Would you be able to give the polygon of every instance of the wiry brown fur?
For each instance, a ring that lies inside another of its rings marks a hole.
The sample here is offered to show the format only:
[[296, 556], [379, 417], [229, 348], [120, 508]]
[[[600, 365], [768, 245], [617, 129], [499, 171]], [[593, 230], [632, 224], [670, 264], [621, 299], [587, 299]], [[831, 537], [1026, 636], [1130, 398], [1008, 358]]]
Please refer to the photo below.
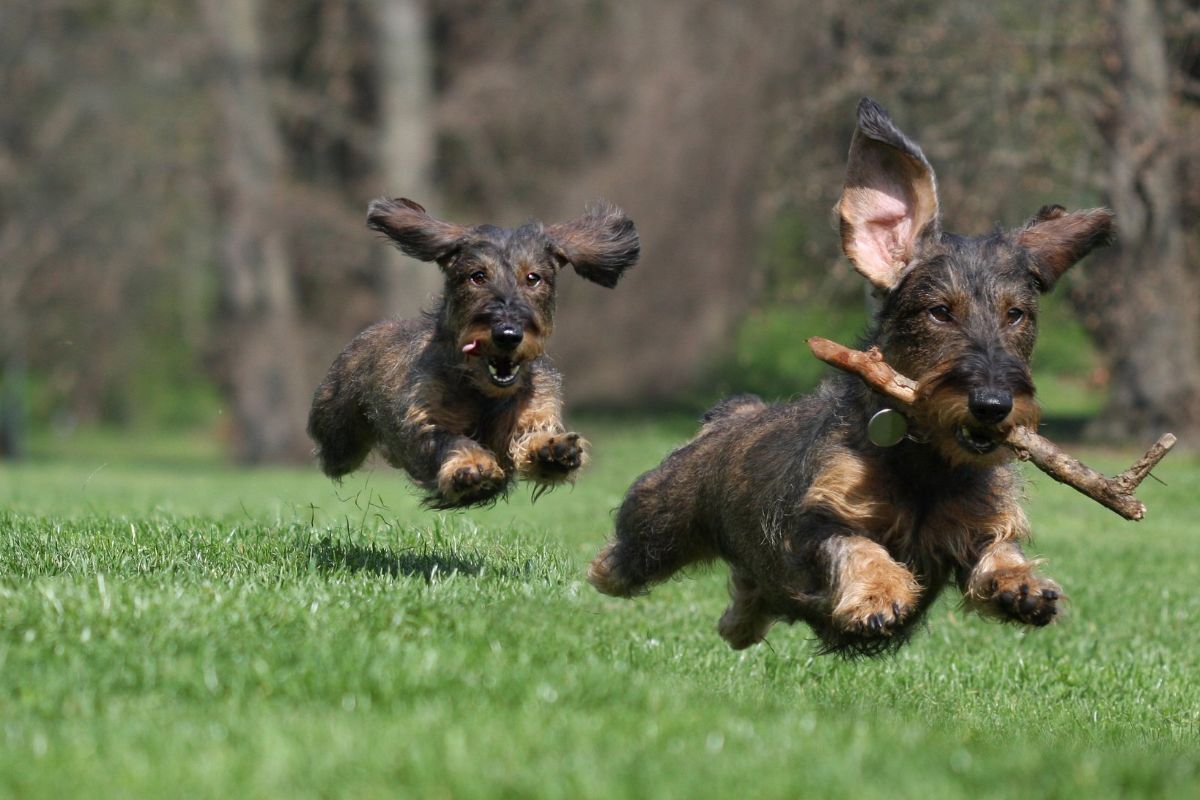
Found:
[[508, 230], [488, 225], [462, 226], [435, 219], [414, 201], [379, 200], [371, 204], [367, 224], [390, 238], [408, 255], [440, 265], [446, 288], [434, 311], [420, 319], [381, 322], [364, 331], [337, 357], [315, 395], [307, 426], [323, 471], [335, 479], [355, 470], [376, 448], [389, 464], [405, 471], [427, 493], [426, 502], [433, 507], [450, 508], [491, 502], [504, 494], [518, 476], [536, 483], [535, 495], [573, 478], [586, 460], [586, 441], [563, 426], [561, 378], [543, 352], [553, 328], [555, 288], [562, 267], [568, 264], [586, 278], [611, 287], [639, 256], [638, 237], [631, 221], [616, 207], [600, 203], [578, 219], [544, 229], [539, 222]]
[[719, 633], [735, 649], [762, 641], [774, 621], [807, 622], [825, 651], [865, 656], [891, 650], [905, 642], [941, 591], [952, 582], [962, 591], [966, 607], [993, 618], [1041, 626], [1055, 619], [1061, 592], [1020, 549], [1029, 532], [1009, 451], [996, 444], [1013, 425], [1036, 426], [1038, 410], [1028, 366], [1037, 333], [1037, 297], [1072, 263], [1111, 235], [1111, 214], [1101, 209], [1069, 214], [1046, 208], [1023, 229], [969, 238], [943, 232], [937, 215], [936, 180], [918, 145], [898, 130], [883, 110], [869, 100], [862, 103], [840, 208], [845, 253], [878, 291], [881, 305], [866, 343], [880, 348], [889, 363], [918, 381], [919, 411], [909, 421], [911, 434], [895, 446], [878, 446], [867, 439], [867, 421], [890, 402], [845, 373], [831, 376], [813, 394], [783, 405], [769, 405], [750, 395], [731, 398], [707, 413], [696, 437], [632, 484], [617, 514], [615, 538], [593, 560], [588, 578], [600, 592], [634, 597], [693, 563], [722, 559], [731, 566], [730, 605], [718, 624]]

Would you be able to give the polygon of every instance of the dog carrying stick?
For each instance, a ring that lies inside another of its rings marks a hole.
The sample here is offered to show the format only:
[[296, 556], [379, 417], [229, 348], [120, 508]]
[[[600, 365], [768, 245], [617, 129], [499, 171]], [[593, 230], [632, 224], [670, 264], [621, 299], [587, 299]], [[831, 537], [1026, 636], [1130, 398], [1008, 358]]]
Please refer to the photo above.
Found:
[[[1139, 521], [1145, 516], [1146, 506], [1133, 494], [1139, 484], [1172, 448], [1177, 440], [1173, 434], [1166, 433], [1131, 467], [1115, 477], [1110, 478], [1092, 469], [1064, 452], [1052, 442], [1026, 427], [1017, 425], [1006, 434], [1003, 444], [1012, 449], [1020, 460], [1029, 461], [1056, 481], [1068, 485], [1128, 520]], [[917, 384], [888, 365], [877, 348], [860, 352], [819, 336], [808, 339], [808, 345], [816, 357], [829, 365], [857, 376], [873, 389], [911, 410], [917, 400]]]
[[[1000, 620], [1041, 628], [1057, 619], [1063, 591], [1021, 547], [1031, 534], [1011, 450], [1000, 448], [1007, 429], [1025, 425], [1027, 438], [1008, 437], [1009, 448], [1134, 520], [1145, 512], [1130, 491], [1160, 456], [1155, 454], [1113, 483], [1088, 471], [1036, 437], [1038, 410], [1029, 364], [1037, 337], [1037, 302], [1075, 264], [1112, 238], [1115, 218], [1109, 209], [1044, 206], [1020, 227], [973, 236], [950, 233], [941, 225], [935, 173], [920, 147], [874, 100], [860, 101], [837, 212], [842, 252], [884, 301], [874, 311], [869, 340], [919, 383], [901, 377], [878, 354], [856, 353], [822, 342], [827, 359], [867, 378], [836, 376], [805, 396], [774, 405], [748, 393], [726, 398], [706, 413], [697, 435], [633, 482], [615, 516], [614, 535], [589, 566], [589, 583], [608, 596], [636, 597], [694, 564], [722, 560], [730, 569], [730, 600], [717, 630], [734, 650], [761, 643], [776, 622], [806, 622], [826, 652], [852, 657], [894, 652], [911, 635], [941, 592], [954, 585], [971, 611]], [[905, 415], [918, 423], [910, 444]]]

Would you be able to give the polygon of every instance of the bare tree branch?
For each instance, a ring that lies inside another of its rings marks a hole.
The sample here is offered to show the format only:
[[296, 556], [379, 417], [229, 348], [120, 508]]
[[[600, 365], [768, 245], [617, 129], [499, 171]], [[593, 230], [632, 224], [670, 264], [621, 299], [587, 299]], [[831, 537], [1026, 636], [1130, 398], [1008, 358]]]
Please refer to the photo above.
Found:
[[[1114, 478], [1104, 476], [1065, 453], [1053, 443], [1026, 427], [1018, 426], [1009, 431], [1002, 443], [1014, 451], [1019, 459], [1029, 461], [1058, 482], [1066, 484], [1127, 519], [1139, 522], [1146, 514], [1146, 506], [1132, 494], [1142, 481], [1175, 444], [1177, 438], [1172, 434], [1165, 434], [1130, 468]], [[839, 369], [858, 376], [870, 387], [908, 408], [913, 408], [917, 401], [917, 383], [895, 371], [885, 360], [877, 347], [864, 352], [848, 348], [827, 339], [815, 337], [808, 340], [809, 347], [817, 358]]]

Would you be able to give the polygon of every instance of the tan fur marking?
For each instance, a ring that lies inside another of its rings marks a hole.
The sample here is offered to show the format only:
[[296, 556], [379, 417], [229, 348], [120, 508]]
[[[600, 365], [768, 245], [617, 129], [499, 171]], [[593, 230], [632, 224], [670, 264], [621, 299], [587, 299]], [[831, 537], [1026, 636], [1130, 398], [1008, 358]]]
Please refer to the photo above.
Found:
[[1029, 538], [1029, 524], [1024, 511], [1011, 495], [1011, 491], [1000, 491], [988, 504], [943, 503], [927, 518], [923, 527], [922, 538], [941, 552], [948, 554], [958, 563], [965, 566], [971, 564], [977, 557], [981, 547], [987, 547], [994, 543], [1014, 543]]
[[913, 521], [909, 513], [893, 501], [881, 470], [862, 455], [839, 449], [828, 458], [828, 464], [808, 488], [800, 510], [825, 509], [856, 530], [867, 533], [880, 540], [893, 537], [902, 531], [911, 529]]
[[489, 326], [480, 324], [465, 327], [459, 334], [456, 343], [457, 351], [462, 352], [464, 347], [474, 342], [487, 343], [490, 339], [491, 334]]
[[498, 398], [509, 396], [519, 390], [521, 382], [517, 381], [510, 387], [499, 387], [492, 383], [487, 374], [487, 361], [489, 357], [501, 355], [520, 365], [525, 365], [542, 355], [544, 351], [544, 336], [527, 329], [521, 343], [511, 352], [499, 350], [491, 344], [491, 329], [486, 326], [475, 325], [467, 328], [459, 336], [456, 346], [460, 352], [470, 343], [479, 342], [479, 348], [467, 357], [467, 368], [477, 388], [485, 395]]
[[[970, 411], [967, 397], [958, 391], [941, 388], [938, 374], [933, 374], [920, 381], [918, 389], [918, 400], [914, 407], [918, 426], [930, 436], [931, 441], [946, 460], [953, 465], [995, 466], [1013, 459], [1011, 448], [1001, 446], [987, 454], [979, 455], [964, 450], [955, 438], [956, 431], [962, 426], [975, 427], [979, 425]], [[1014, 398], [1012, 413], [995, 429], [997, 438], [1002, 438], [1005, 433], [1018, 425], [1036, 429], [1041, 410], [1032, 396], [1020, 395]]]
[[588, 582], [601, 593], [616, 597], [629, 597], [634, 594], [625, 583], [616, 578], [612, 570], [613, 551], [616, 544], [609, 544], [601, 550], [591, 563], [588, 570], [587, 577]]
[[902, 565], [896, 562], [881, 545], [861, 536], [847, 536], [830, 540], [832, 581], [832, 616], [835, 623], [844, 630], [858, 630], [865, 626], [873, 615], [882, 614], [889, 620], [899, 621], [914, 607], [921, 589], [914, 575]]
[[514, 464], [518, 466], [519, 471], [530, 468], [529, 457], [534, 437], [543, 434], [562, 434], [564, 430], [561, 420], [562, 399], [554, 393], [535, 392], [528, 403], [521, 411], [516, 423], [511, 443], [508, 449]]
[[966, 583], [963, 595], [963, 605], [984, 616], [993, 617], [1006, 616], [994, 600], [1002, 593], [1019, 594], [1022, 586], [1033, 589], [1037, 593], [1051, 590], [1062, 596], [1061, 588], [1054, 582], [1036, 575], [1036, 570], [1043, 562], [1039, 559], [1028, 559], [1014, 541], [997, 541], [987, 548], [971, 571]]
[[582, 448], [580, 467], [567, 472], [547, 467], [540, 462], [536, 455], [541, 448], [554, 445], [559, 438], [568, 435], [561, 421], [562, 403], [561, 397], [556, 392], [535, 392], [529, 402], [522, 410], [517, 420], [508, 449], [508, 453], [520, 477], [551, 485], [574, 481], [579, 469], [587, 464], [587, 441], [576, 435], [578, 447]]
[[586, 466], [589, 461], [588, 450], [589, 442], [576, 434], [576, 444], [581, 449], [579, 466], [566, 472], [546, 468], [544, 464], [536, 458], [536, 454], [544, 447], [552, 447], [568, 434], [545, 431], [534, 431], [523, 436], [514, 447], [514, 460], [519, 474], [522, 478], [545, 484], [574, 483], [579, 470]]
[[404, 410], [403, 427], [418, 436], [432, 432], [436, 427], [429, 410], [423, 403], [415, 403]]
[[430, 382], [419, 387], [417, 396], [405, 410], [403, 424], [406, 430], [419, 434], [426, 434], [438, 430], [464, 436], [472, 436], [477, 423], [474, 412], [467, 404], [454, 402], [446, 396], [445, 388], [439, 383]]
[[[504, 484], [505, 474], [491, 453], [479, 447], [468, 448], [465, 447], [452, 451], [440, 467], [437, 478], [438, 491], [448, 500], [455, 501], [471, 495], [489, 484], [497, 485]], [[466, 474], [466, 482], [462, 478], [464, 470]]]
[[1034, 398], [1028, 395], [1019, 395], [1014, 398], [1013, 410], [1005, 421], [1002, 430], [1008, 430], [1014, 427], [1026, 427], [1032, 430], [1036, 430], [1040, 419], [1040, 407]]
[[994, 493], [985, 501], [942, 502], [923, 519], [918, 533], [915, 518], [905, 506], [892, 500], [884, 469], [862, 455], [839, 450], [828, 461], [828, 466], [814, 481], [806, 494], [801, 510], [824, 509], [863, 535], [883, 544], [904, 559], [935, 561], [940, 553], [950, 554], [959, 564], [968, 565], [976, 559], [982, 543], [1018, 541], [1028, 537], [1029, 523], [1017, 499], [1012, 479], [998, 476]]

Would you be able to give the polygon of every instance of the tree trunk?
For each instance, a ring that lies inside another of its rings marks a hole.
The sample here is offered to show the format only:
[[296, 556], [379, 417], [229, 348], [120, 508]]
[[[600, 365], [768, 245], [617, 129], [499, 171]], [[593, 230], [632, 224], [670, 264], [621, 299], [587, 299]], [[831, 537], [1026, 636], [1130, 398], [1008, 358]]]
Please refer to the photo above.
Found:
[[0, 460], [19, 461], [26, 455], [27, 417], [25, 404], [26, 378], [25, 348], [21, 329], [22, 321], [10, 318], [7, 325], [9, 336], [5, 337], [6, 341], [0, 342], [0, 373]]
[[27, 371], [26, 313], [21, 306], [21, 297], [33, 258], [30, 253], [19, 254], [7, 243], [19, 239], [13, 222], [0, 218], [0, 230], [9, 235], [0, 235], [0, 263], [4, 264], [4, 281], [0, 283], [0, 460], [18, 461], [25, 457], [28, 428], [28, 416], [26, 407]]
[[217, 357], [221, 383], [232, 408], [236, 459], [245, 463], [300, 459], [310, 450], [304, 431], [310, 387], [306, 385], [301, 334], [283, 224], [285, 209], [282, 202], [283, 152], [262, 67], [257, 0], [205, 0], [204, 11], [221, 70], [217, 82], [221, 118], [224, 126], [224, 170], [219, 180], [218, 205], [222, 244], [219, 260], [221, 278]]
[[637, 224], [642, 243], [641, 260], [612, 292], [568, 276], [561, 282], [559, 316], [549, 350], [566, 375], [565, 389], [569, 403], [612, 406], [669, 401], [695, 384], [697, 378], [728, 351], [731, 337], [759, 286], [759, 277], [753, 267], [757, 217], [756, 196], [765, 168], [766, 115], [760, 113], [772, 72], [770, 53], [754, 23], [753, 10], [740, 4], [710, 4], [708, 13], [693, 15], [690, 4], [642, 4], [619, 5], [620, 32], [638, 74], [654, 77], [635, 82], [605, 157], [567, 185], [561, 216], [579, 214], [585, 201], [601, 195], [621, 206]]
[[1187, 269], [1184, 232], [1180, 217], [1179, 154], [1171, 135], [1169, 70], [1162, 25], [1153, 0], [1116, 0], [1111, 18], [1118, 44], [1114, 80], [1117, 98], [1111, 119], [1101, 128], [1110, 149], [1109, 202], [1116, 214], [1118, 241], [1113, 249], [1098, 252], [1081, 270], [1083, 279], [1073, 298], [1084, 324], [1108, 362], [1111, 375], [1110, 393], [1106, 406], [1088, 433], [1102, 440], [1151, 440], [1164, 430], [1174, 431], [1186, 442], [1196, 442], [1200, 429], [1200, 318], [1195, 314], [1200, 293], [1196, 275]]
[[[436, 150], [435, 121], [433, 94], [433, 65], [427, 9], [423, 0], [390, 0], [375, 4], [378, 24], [377, 56], [380, 104], [380, 154], [384, 184], [380, 191], [391, 196], [403, 196], [417, 201], [435, 213], [448, 214], [439, 205], [432, 186], [432, 173]], [[384, 300], [388, 314], [406, 317], [416, 316], [440, 289], [442, 282], [436, 266], [415, 261], [391, 249], [385, 253]]]

